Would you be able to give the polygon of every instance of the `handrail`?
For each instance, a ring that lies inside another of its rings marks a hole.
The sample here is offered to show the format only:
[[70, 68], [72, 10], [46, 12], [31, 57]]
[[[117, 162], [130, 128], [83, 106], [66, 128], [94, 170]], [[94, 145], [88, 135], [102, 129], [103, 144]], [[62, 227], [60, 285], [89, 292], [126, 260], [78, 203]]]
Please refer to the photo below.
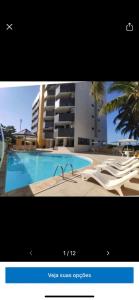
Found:
[[58, 164], [56, 168], [53, 176], [55, 176], [58, 168], [60, 167], [62, 171], [62, 177], [64, 180], [64, 173], [66, 169], [67, 166], [69, 165], [71, 167], [72, 171], [72, 175], [74, 175], [73, 165], [71, 163], [67, 163], [63, 169], [63, 166], [59, 164], [59, 166]]
[[71, 163], [67, 163], [64, 168], [64, 173], [66, 168], [68, 165], [71, 167], [72, 171], [72, 175], [74, 175], [73, 165]]
[[56, 174], [57, 169], [60, 167], [62, 171], [62, 177], [64, 180], [64, 170], [62, 166], [63, 165], [57, 165], [57, 167], [56, 168], [53, 176], [57, 175]]

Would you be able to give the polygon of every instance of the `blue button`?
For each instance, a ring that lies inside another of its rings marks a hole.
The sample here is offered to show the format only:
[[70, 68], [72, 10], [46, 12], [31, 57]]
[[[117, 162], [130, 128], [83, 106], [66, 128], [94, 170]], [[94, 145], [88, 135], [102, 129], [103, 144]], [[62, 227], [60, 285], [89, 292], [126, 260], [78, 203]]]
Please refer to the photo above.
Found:
[[90, 268], [68, 267], [56, 268], [50, 267], [52, 268], [42, 267], [6, 267], [6, 283], [133, 283], [134, 279], [134, 269], [131, 267], [95, 267]]

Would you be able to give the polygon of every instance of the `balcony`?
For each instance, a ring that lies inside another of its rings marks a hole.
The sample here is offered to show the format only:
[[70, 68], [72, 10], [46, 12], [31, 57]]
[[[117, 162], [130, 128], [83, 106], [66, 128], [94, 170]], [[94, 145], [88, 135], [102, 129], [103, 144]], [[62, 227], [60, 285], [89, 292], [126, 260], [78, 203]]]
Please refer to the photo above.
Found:
[[64, 85], [59, 85], [56, 89], [55, 96], [58, 97], [67, 96], [71, 95], [75, 93], [75, 84], [62, 84]]
[[46, 131], [53, 130], [54, 128], [54, 121], [52, 120], [49, 121], [49, 120], [45, 122], [44, 127], [45, 132]]
[[53, 94], [54, 93], [57, 86], [57, 84], [47, 84], [46, 88], [44, 89], [47, 90], [49, 94]]
[[37, 125], [32, 125], [31, 130], [33, 133], [37, 133], [38, 125], [36, 124]]
[[39, 107], [39, 98], [38, 101], [32, 106], [32, 110], [33, 112], [36, 111]]
[[54, 118], [54, 110], [47, 110], [49, 111], [45, 111], [43, 115], [45, 121], [46, 120], [53, 120]]
[[57, 128], [59, 129], [55, 129], [54, 132], [54, 138], [63, 137], [74, 137], [74, 128]]
[[55, 123], [64, 122], [74, 122], [74, 116], [76, 116], [72, 113], [60, 113], [56, 115], [55, 114], [54, 121]]
[[46, 100], [44, 107], [45, 106], [46, 107], [46, 111], [48, 109], [54, 109], [55, 105], [55, 99], [50, 99]]
[[35, 115], [38, 111], [39, 113], [39, 106], [34, 109], [32, 109], [32, 115]]
[[32, 120], [32, 127], [34, 127], [38, 126], [38, 119], [34, 120]]
[[45, 135], [46, 140], [47, 138], [52, 139], [54, 138], [54, 134], [53, 131], [49, 131], [51, 132], [47, 131], [46, 130]]
[[39, 112], [39, 110], [38, 110], [33, 114], [32, 115], [32, 121], [37, 118], [38, 118]]
[[75, 105], [75, 98], [70, 98], [66, 99], [65, 98], [61, 99], [57, 99], [55, 102], [55, 109], [62, 109], [73, 108]]
[[50, 93], [49, 94], [46, 90], [44, 94], [44, 99], [48, 100], [51, 99], [49, 100], [54, 99], [55, 99], [55, 90], [52, 94], [52, 92]]

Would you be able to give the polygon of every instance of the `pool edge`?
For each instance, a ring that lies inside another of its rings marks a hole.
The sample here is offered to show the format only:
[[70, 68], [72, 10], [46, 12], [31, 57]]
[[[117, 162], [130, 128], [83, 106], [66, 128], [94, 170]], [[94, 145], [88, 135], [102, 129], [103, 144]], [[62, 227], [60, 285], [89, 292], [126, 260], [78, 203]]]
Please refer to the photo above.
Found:
[[[6, 192], [3, 192], [5, 193], [1, 196], [9, 197], [8, 196], [12, 197], [13, 196], [28, 196], [26, 197], [30, 196], [34, 197], [35, 195], [44, 191], [48, 189], [52, 188], [61, 183], [64, 183], [64, 181], [61, 181], [61, 177], [59, 174], [58, 176], [54, 176], [47, 179], [45, 179], [35, 182], [23, 187]], [[62, 155], [67, 154], [80, 157], [81, 158], [85, 160], [90, 161], [90, 163], [88, 166], [82, 167], [73, 171], [76, 173], [77, 171], [77, 174], [72, 175], [72, 173], [70, 172], [64, 174], [65, 176], [69, 176], [69, 175], [73, 177], [75, 175], [79, 176], [79, 174], [80, 170], [84, 170], [93, 166], [93, 159], [86, 157], [85, 157], [82, 155], [66, 153], [56, 153]], [[6, 175], [5, 177], [5, 182], [6, 180]], [[52, 155], [55, 154], [54, 152]], [[64, 180], [63, 178], [62, 180]]]

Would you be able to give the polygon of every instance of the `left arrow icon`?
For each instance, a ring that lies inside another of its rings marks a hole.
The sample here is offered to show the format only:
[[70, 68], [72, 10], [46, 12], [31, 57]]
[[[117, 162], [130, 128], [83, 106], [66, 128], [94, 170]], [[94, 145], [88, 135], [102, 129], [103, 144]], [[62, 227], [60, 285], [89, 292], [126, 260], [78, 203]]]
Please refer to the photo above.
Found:
[[33, 249], [30, 248], [26, 249], [26, 254], [32, 256], [32, 250]]
[[32, 256], [32, 250], [30, 250], [29, 254]]

